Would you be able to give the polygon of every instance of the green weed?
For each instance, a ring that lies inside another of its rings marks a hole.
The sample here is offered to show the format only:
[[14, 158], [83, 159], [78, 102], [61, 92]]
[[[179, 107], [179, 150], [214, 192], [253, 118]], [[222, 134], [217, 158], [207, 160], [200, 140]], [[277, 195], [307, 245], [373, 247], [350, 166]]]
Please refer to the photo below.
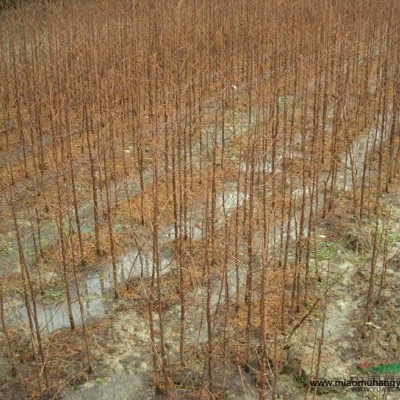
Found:
[[317, 251], [313, 250], [311, 252], [311, 256], [320, 261], [325, 260], [329, 260], [336, 256], [338, 251], [339, 247], [338, 243], [334, 243], [322, 241], [317, 243], [316, 250]]
[[60, 300], [64, 297], [64, 293], [63, 291], [51, 288], [50, 288], [45, 291], [44, 297], [49, 299], [56, 300]]

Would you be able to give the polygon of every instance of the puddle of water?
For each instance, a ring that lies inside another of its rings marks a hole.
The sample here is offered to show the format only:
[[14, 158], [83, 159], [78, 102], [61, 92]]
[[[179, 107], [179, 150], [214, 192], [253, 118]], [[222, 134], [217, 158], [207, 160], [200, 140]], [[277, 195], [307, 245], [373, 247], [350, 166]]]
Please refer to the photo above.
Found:
[[[104, 270], [92, 273], [89, 277], [80, 283], [80, 291], [83, 304], [83, 318], [102, 318], [108, 313], [109, 307], [106, 301], [108, 291], [113, 288], [112, 266], [108, 265]], [[141, 276], [146, 277], [151, 276], [153, 266], [151, 254], [132, 250], [129, 254], [124, 256], [118, 261], [117, 268], [118, 281], [123, 282], [130, 278]], [[65, 301], [54, 304], [46, 304], [37, 299], [37, 313], [40, 330], [49, 333], [58, 329], [70, 327], [67, 304]], [[246, 197], [243, 193], [237, 193], [236, 184], [233, 184], [231, 190], [217, 196], [216, 203], [217, 212], [224, 212], [228, 214], [243, 204]], [[28, 316], [25, 306], [21, 306], [11, 313], [12, 317], [7, 320], [11, 325], [20, 324], [28, 326]], [[72, 304], [72, 312], [75, 323], [80, 324], [82, 320], [76, 292], [71, 288]], [[200, 223], [191, 222], [188, 231], [193, 238], [202, 238], [202, 230], [198, 227]], [[50, 222], [44, 226], [45, 237], [57, 237], [54, 224]], [[163, 257], [160, 264], [162, 274], [166, 274], [170, 270], [171, 258]], [[82, 215], [89, 219], [93, 211], [91, 203], [81, 208]], [[162, 234], [164, 238], [173, 238], [174, 234], [173, 227], [168, 227]], [[89, 222], [86, 228], [90, 231], [93, 225]], [[195, 212], [202, 219], [202, 213]], [[127, 196], [126, 191], [122, 191], [123, 196]]]
[[[37, 303], [37, 314], [40, 330], [49, 333], [59, 329], [65, 328], [70, 326], [66, 302], [61, 302], [55, 305], [48, 305], [41, 303]], [[106, 312], [104, 304], [101, 298], [96, 298], [91, 300], [89, 299], [83, 301], [84, 315], [85, 320], [91, 317], [100, 318], [105, 316]], [[13, 321], [9, 321], [10, 324], [17, 322], [24, 325], [28, 325], [28, 314], [24, 305], [13, 313]], [[78, 325], [82, 322], [80, 310], [78, 302], [75, 300], [72, 304], [72, 312], [75, 323]]]
[[[80, 283], [80, 291], [83, 304], [83, 316], [85, 320], [88, 318], [103, 318], [109, 311], [109, 305], [107, 301], [107, 294], [113, 285], [112, 265], [108, 265], [106, 269], [101, 271], [92, 273], [89, 277]], [[46, 304], [37, 300], [37, 313], [40, 330], [45, 332], [50, 333], [58, 329], [69, 327], [69, 320], [67, 302], [63, 301], [56, 304]], [[141, 276], [145, 278], [151, 276], [153, 267], [152, 256], [148, 253], [140, 254], [135, 250], [120, 259], [117, 265], [117, 274], [119, 282], [123, 282], [130, 278]], [[23, 305], [16, 310], [8, 314], [13, 316], [7, 320], [10, 325], [22, 324], [28, 326], [28, 317], [26, 307]], [[82, 321], [76, 291], [71, 288], [72, 304], [72, 313], [76, 324], [81, 324]], [[163, 257], [160, 262], [161, 273], [165, 274], [169, 272], [171, 268], [171, 259]]]
[[[221, 194], [217, 194], [216, 201], [216, 212], [226, 213], [228, 216], [238, 206], [240, 207], [248, 196], [241, 192], [238, 193], [235, 188], [237, 184], [230, 184], [229, 190]], [[194, 239], [202, 238], [203, 234], [203, 230], [201, 228], [204, 215], [204, 203], [200, 206], [196, 205], [189, 210], [189, 218], [186, 229], [188, 236]], [[167, 240], [173, 240], [175, 236], [174, 226], [169, 225], [160, 231], [160, 239]]]
[[[197, 239], [202, 237], [203, 233], [202, 229], [201, 229], [197, 226], [191, 225], [193, 224], [188, 223], [188, 225], [186, 229], [188, 236], [194, 239]], [[163, 239], [171, 240], [175, 239], [175, 233], [174, 226], [168, 226], [160, 232], [160, 238]]]
[[[368, 133], [357, 139], [353, 143], [351, 147], [353, 158], [355, 177], [357, 179], [361, 177], [363, 173], [363, 169], [366, 151], [370, 152], [373, 148], [374, 145], [379, 146], [382, 140], [387, 141], [389, 137], [390, 129], [390, 123], [386, 123], [383, 133], [379, 127], [378, 131], [375, 127], [369, 129]], [[349, 156], [343, 155], [342, 158], [342, 162], [344, 166], [343, 170], [347, 170], [346, 179], [345, 181], [344, 172], [340, 171], [338, 175], [338, 186], [341, 190], [343, 187], [345, 191], [353, 189], [353, 180], [351, 174], [351, 160]], [[391, 113], [387, 117], [387, 121], [392, 120]], [[378, 117], [379, 121], [383, 116], [379, 115]]]
[[[2, 235], [1, 239], [3, 249], [0, 253], [0, 276], [7, 272], [18, 272], [18, 261], [19, 263], [18, 249], [16, 244], [14, 232], [12, 230], [10, 235]], [[48, 220], [41, 223], [40, 227], [41, 239], [41, 245], [44, 248], [57, 243], [59, 235], [56, 222], [52, 220]], [[27, 222], [20, 226], [20, 232], [22, 236], [25, 255], [28, 265], [32, 266], [35, 256], [35, 248], [32, 234], [30, 224]], [[88, 233], [93, 232], [94, 228], [94, 222], [93, 218], [94, 212], [94, 207], [92, 201], [90, 201], [79, 208], [78, 212], [81, 222], [81, 233]], [[119, 201], [123, 201], [130, 197], [139, 193], [140, 187], [138, 179], [127, 179], [120, 183], [115, 190]], [[77, 228], [74, 216], [74, 210], [70, 210], [72, 217], [72, 227], [76, 232]], [[149, 171], [144, 174], [145, 180], [152, 180], [152, 172]], [[67, 234], [69, 230], [68, 223], [65, 221], [64, 230]], [[115, 197], [113, 185], [111, 188], [111, 197]]]

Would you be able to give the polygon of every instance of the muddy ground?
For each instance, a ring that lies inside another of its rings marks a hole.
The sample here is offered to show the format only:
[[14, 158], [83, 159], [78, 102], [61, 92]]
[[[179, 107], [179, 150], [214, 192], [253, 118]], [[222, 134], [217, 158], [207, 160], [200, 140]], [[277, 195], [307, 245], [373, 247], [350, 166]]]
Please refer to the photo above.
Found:
[[[371, 232], [372, 221], [365, 220], [362, 228], [358, 228], [359, 235], [355, 235], [356, 228], [343, 233], [326, 221], [318, 228], [318, 239], [320, 251], [315, 257], [321, 279], [319, 291], [323, 294], [327, 287], [327, 296], [303, 322], [293, 335], [281, 338], [283, 353], [283, 361], [277, 384], [277, 398], [291, 400], [314, 398], [314, 391], [306, 384], [315, 372], [316, 344], [321, 340], [323, 319], [325, 314], [321, 359], [318, 375], [319, 379], [348, 379], [355, 376], [363, 376], [357, 368], [357, 364], [368, 361], [372, 363], [394, 361], [399, 357], [399, 330], [396, 310], [399, 306], [398, 291], [400, 287], [399, 253], [400, 241], [398, 234], [400, 223], [400, 190], [393, 186], [390, 192], [382, 198], [382, 203], [391, 213], [388, 219], [391, 242], [387, 256], [387, 267], [381, 291], [376, 293], [374, 306], [365, 330], [362, 329], [364, 304], [366, 296], [371, 259], [371, 250], [366, 231]], [[147, 317], [143, 300], [132, 294], [135, 290], [127, 291], [125, 298], [114, 301], [107, 284], [99, 294], [94, 289], [85, 296], [89, 313], [92, 302], [100, 299], [102, 312], [95, 311], [89, 328], [93, 345], [94, 372], [92, 376], [83, 376], [74, 387], [65, 387], [60, 394], [64, 399], [151, 399], [162, 398], [151, 385], [151, 371], [152, 367], [149, 345], [150, 340]], [[166, 336], [171, 344], [168, 350], [171, 366], [175, 370], [176, 388], [175, 398], [196, 398], [200, 394], [190, 390], [201, 379], [204, 366], [194, 361], [179, 373], [177, 334], [179, 323], [179, 306], [172, 303], [165, 312]], [[225, 378], [229, 388], [221, 393], [222, 398], [249, 399], [258, 399], [255, 373], [247, 370], [242, 365], [233, 365]], [[200, 286], [188, 299], [191, 330], [186, 333], [189, 346], [193, 352], [208, 341], [200, 306], [205, 300], [205, 290]], [[373, 391], [357, 392], [342, 388], [330, 388], [315, 392], [315, 398], [343, 400], [360, 399], [398, 399], [397, 393], [382, 394]], [[11, 382], [9, 361], [3, 357], [2, 379]], [[17, 386], [7, 385], [13, 394], [13, 398], [24, 398], [23, 392], [18, 392]], [[381, 277], [383, 260], [381, 255], [377, 261], [377, 282]], [[47, 329], [59, 332], [62, 322], [55, 322]], [[48, 307], [56, 307], [55, 302], [50, 300]]]

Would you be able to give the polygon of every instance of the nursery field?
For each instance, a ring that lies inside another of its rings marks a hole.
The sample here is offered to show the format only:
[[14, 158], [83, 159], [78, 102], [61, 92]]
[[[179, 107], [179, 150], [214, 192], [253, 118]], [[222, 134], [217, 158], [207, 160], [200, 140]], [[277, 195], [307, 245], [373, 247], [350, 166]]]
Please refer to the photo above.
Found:
[[[395, 383], [400, 381], [400, 328], [398, 315], [400, 282], [400, 3], [396, 0], [205, 0], [139, 1], [131, 0], [3, 1], [0, 11], [0, 399], [122, 400], [127, 399], [257, 399], [312, 400], [397, 399], [400, 395]], [[393, 383], [393, 387], [359, 386], [350, 383], [373, 378]], [[327, 383], [347, 380], [348, 386]]]

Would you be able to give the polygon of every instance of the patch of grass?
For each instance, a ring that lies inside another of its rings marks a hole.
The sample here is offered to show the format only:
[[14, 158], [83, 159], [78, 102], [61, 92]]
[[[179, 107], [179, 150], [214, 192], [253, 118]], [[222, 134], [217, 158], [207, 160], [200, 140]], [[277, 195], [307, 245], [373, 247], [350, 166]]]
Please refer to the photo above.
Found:
[[64, 297], [64, 293], [63, 291], [51, 288], [47, 289], [45, 291], [44, 297], [49, 299], [56, 300], [60, 300]]
[[224, 396], [223, 398], [227, 400], [235, 398], [236, 396], [234, 392], [230, 390], [226, 390], [223, 395]]
[[389, 246], [395, 246], [398, 241], [398, 235], [395, 233], [389, 233], [387, 237], [387, 241]]
[[307, 374], [306, 374], [304, 370], [301, 370], [300, 373], [296, 373], [294, 374], [294, 378], [295, 382], [303, 386], [308, 380]]
[[5, 247], [0, 248], [0, 253], [8, 254], [12, 254], [12, 253], [14, 249], [12, 247], [8, 246], [3, 246]]
[[332, 242], [326, 242], [322, 241], [317, 243], [316, 250], [312, 250], [311, 252], [311, 256], [320, 261], [325, 260], [329, 260], [336, 256], [338, 251], [339, 247], [338, 243]]

